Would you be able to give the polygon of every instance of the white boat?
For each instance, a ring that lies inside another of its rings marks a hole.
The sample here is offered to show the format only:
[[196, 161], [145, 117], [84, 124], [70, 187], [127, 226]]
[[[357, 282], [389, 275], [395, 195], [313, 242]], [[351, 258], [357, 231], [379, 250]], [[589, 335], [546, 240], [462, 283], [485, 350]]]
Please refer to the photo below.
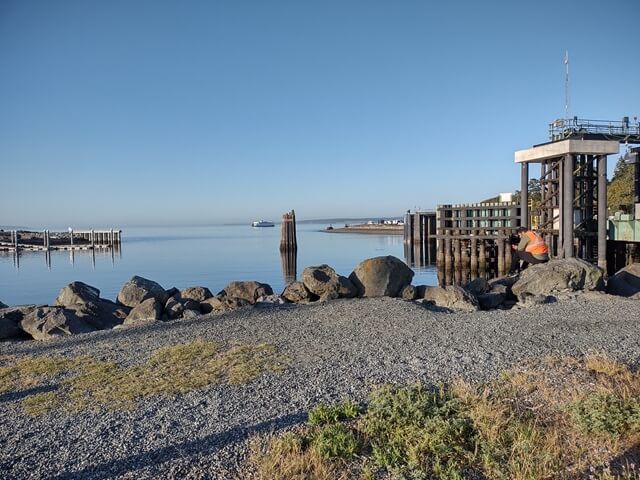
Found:
[[252, 226], [255, 227], [274, 227], [275, 225], [273, 222], [261, 220], [260, 221], [256, 221], [252, 222]]

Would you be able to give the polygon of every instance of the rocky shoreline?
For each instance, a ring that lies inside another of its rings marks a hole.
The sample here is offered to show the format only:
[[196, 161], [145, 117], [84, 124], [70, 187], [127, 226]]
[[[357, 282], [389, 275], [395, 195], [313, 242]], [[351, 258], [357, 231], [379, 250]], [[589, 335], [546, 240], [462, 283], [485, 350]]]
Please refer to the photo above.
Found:
[[640, 299], [640, 264], [630, 265], [610, 278], [606, 285], [602, 270], [580, 259], [555, 260], [528, 268], [521, 274], [489, 280], [478, 278], [463, 287], [453, 286], [442, 287], [410, 284], [414, 273], [404, 262], [392, 256], [369, 258], [357, 265], [349, 277], [340, 276], [328, 265], [305, 267], [300, 280], [289, 284], [281, 294], [275, 294], [269, 285], [254, 281], [232, 281], [220, 292], [215, 295], [206, 287], [198, 286], [182, 289], [166, 289], [154, 281], [137, 276], [132, 277], [120, 290], [115, 301], [102, 298], [98, 289], [82, 282], [73, 282], [62, 289], [52, 305], [27, 305], [10, 307], [0, 303], [0, 340], [13, 339], [47, 340], [56, 337], [87, 333], [98, 330], [115, 329], [152, 322], [192, 319], [204, 314], [221, 314], [248, 306], [258, 307], [323, 302], [339, 299], [374, 297], [396, 297], [423, 304], [428, 308], [450, 311], [469, 311], [520, 308], [555, 302], [578, 291], [606, 291], [611, 294]]

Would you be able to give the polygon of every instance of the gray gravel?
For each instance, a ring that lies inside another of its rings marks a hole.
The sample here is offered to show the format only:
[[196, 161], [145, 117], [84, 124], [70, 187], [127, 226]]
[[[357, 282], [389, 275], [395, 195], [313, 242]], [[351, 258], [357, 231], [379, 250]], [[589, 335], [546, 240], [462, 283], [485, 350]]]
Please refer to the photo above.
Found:
[[640, 337], [636, 323], [640, 320], [640, 302], [616, 297], [590, 294], [533, 309], [453, 314], [429, 311], [420, 305], [396, 299], [339, 300], [319, 305], [272, 309], [245, 309], [218, 317], [206, 316], [193, 320], [161, 323], [123, 330], [104, 331], [47, 342], [0, 343], [0, 354], [34, 354], [91, 355], [128, 364], [145, 361], [150, 352], [162, 346], [204, 338], [227, 344], [265, 342], [274, 344], [291, 359], [291, 366], [285, 374], [267, 375], [243, 386], [218, 385], [174, 398], [157, 397], [142, 403], [134, 411], [69, 414], [62, 412], [33, 419], [20, 411], [18, 394], [0, 395], [0, 470], [2, 478], [71, 478], [94, 479], [117, 478], [234, 478], [246, 453], [245, 440], [253, 434], [288, 428], [305, 420], [305, 413], [318, 402], [350, 398], [362, 402], [375, 384], [421, 380], [429, 383], [460, 377], [473, 382], [484, 381], [525, 358], [549, 355], [581, 355], [591, 352], [605, 352], [636, 367], [640, 361]]

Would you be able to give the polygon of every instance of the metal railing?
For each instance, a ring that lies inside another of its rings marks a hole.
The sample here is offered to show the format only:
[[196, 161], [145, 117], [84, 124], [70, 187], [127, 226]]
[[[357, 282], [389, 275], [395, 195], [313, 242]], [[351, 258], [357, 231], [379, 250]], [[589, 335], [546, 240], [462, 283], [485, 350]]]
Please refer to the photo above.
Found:
[[590, 120], [574, 117], [567, 119], [558, 119], [549, 124], [549, 138], [553, 141], [561, 140], [584, 135], [598, 135], [612, 140], [640, 142], [640, 123], [635, 116], [632, 122], [629, 117], [625, 117], [620, 121]]

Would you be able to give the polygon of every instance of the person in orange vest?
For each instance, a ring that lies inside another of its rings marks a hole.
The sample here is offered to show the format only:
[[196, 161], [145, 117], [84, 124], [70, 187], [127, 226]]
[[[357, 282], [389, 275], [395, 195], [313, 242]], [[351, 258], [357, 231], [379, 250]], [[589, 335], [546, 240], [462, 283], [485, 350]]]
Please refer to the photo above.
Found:
[[521, 226], [517, 231], [520, 239], [517, 248], [514, 244], [515, 251], [520, 264], [519, 267], [520, 270], [525, 269], [530, 264], [537, 264], [549, 261], [549, 250], [541, 235], [534, 231]]

